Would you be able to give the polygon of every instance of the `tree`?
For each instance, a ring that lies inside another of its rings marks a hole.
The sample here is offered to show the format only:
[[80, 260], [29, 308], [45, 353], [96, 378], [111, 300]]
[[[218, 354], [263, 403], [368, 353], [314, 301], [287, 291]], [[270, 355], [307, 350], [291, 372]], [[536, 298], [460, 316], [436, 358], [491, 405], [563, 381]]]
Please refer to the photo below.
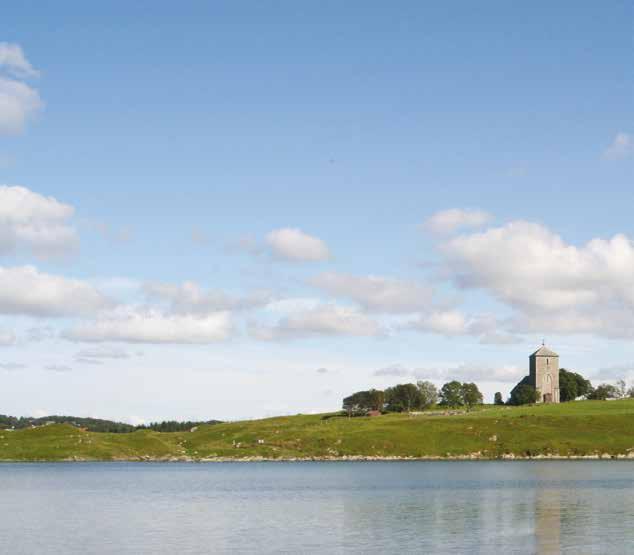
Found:
[[357, 392], [343, 399], [343, 409], [347, 412], [349, 416], [356, 415], [364, 415], [370, 410], [383, 410], [385, 395], [383, 391], [372, 389], [370, 390]]
[[463, 405], [464, 403], [462, 395], [462, 384], [459, 382], [454, 380], [443, 385], [440, 392], [441, 405], [451, 407], [458, 407]]
[[494, 404], [497, 405], [504, 405], [504, 403], [501, 392], [496, 392], [494, 396]]
[[387, 404], [387, 410], [395, 412], [410, 412], [410, 411], [421, 408], [421, 395], [418, 387], [411, 383], [406, 384], [401, 384], [388, 388], [385, 392], [385, 400]]
[[531, 385], [529, 376], [525, 376], [513, 389], [510, 394], [509, 404], [514, 405], [534, 404], [538, 398], [538, 393], [535, 388]]
[[462, 383], [461, 386], [461, 395], [463, 404], [470, 408], [474, 406], [483, 402], [483, 397], [476, 384], [474, 383]]
[[592, 385], [590, 381], [584, 378], [579, 373], [573, 373], [574, 376], [577, 383], [577, 392], [579, 397], [587, 397], [591, 393], [592, 389]]
[[417, 385], [420, 395], [420, 402], [421, 408], [425, 409], [430, 407], [434, 405], [438, 402], [438, 390], [435, 385], [431, 382], [427, 381], [418, 381]]
[[629, 388], [627, 392], [627, 397], [632, 398], [634, 398], [634, 386], [633, 386]]
[[622, 379], [621, 379], [616, 382], [617, 397], [620, 398], [625, 398], [627, 394], [627, 387], [626, 382]]
[[618, 390], [615, 386], [608, 384], [600, 384], [588, 395], [588, 399], [595, 400], [606, 400], [612, 398], [617, 398], [619, 394]]
[[579, 397], [584, 397], [588, 395], [592, 389], [591, 383], [579, 374], [562, 368], [559, 372], [560, 402], [572, 401]]

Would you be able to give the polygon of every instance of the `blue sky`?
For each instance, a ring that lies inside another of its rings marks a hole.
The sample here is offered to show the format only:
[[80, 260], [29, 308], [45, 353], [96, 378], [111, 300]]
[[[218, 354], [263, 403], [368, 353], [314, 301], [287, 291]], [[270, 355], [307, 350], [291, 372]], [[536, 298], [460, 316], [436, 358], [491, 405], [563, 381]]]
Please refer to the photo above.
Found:
[[0, 220], [0, 343], [0, 411], [13, 414], [72, 413], [138, 421], [162, 418], [230, 418], [338, 408], [342, 395], [356, 389], [427, 378], [440, 383], [453, 376], [478, 382], [489, 398], [498, 390], [506, 394], [525, 370], [528, 355], [545, 336], [567, 366], [600, 379], [634, 378], [634, 315], [632, 219], [634, 151], [631, 4], [616, 2], [457, 3], [301, 2], [110, 2], [106, 4], [22, 2], [4, 9], [0, 38]]

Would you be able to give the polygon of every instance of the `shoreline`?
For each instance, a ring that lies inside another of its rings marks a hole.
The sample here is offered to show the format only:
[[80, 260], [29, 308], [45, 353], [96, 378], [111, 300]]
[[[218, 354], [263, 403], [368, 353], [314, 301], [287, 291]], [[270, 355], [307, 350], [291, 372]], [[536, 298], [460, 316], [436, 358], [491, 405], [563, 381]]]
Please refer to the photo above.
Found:
[[244, 457], [223, 457], [203, 458], [181, 457], [136, 457], [109, 459], [96, 459], [76, 457], [61, 459], [26, 460], [22, 459], [0, 459], [0, 465], [22, 463], [26, 464], [51, 463], [119, 463], [123, 462], [140, 463], [252, 463], [265, 462], [282, 463], [295, 462], [299, 463], [310, 462], [440, 462], [472, 461], [489, 462], [535, 461], [607, 460], [634, 461], [634, 453], [612, 455], [607, 453], [588, 455], [539, 455], [531, 456], [507, 454], [497, 457], [490, 457], [474, 454], [445, 457], [437, 456], [412, 457], [396, 456], [366, 456], [356, 455], [337, 457], [285, 457], [275, 458], [254, 456]]

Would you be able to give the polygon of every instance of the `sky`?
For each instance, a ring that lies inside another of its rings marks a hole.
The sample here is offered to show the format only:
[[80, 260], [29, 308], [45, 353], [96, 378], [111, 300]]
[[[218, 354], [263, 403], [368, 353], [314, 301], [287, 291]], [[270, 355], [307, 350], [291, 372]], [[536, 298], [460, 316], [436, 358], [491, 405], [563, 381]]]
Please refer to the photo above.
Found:
[[634, 380], [634, 82], [632, 76], [632, 7], [630, 2], [438, 2], [154, 1], [91, 3], [62, 0], [52, 5], [25, 1], [4, 6], [0, 26], [0, 413], [16, 415], [72, 414], [128, 421], [230, 419], [336, 410], [352, 391], [420, 380], [476, 382], [489, 402], [497, 390], [504, 395], [528, 372], [528, 356], [544, 341], [560, 355], [560, 363], [594, 381]]

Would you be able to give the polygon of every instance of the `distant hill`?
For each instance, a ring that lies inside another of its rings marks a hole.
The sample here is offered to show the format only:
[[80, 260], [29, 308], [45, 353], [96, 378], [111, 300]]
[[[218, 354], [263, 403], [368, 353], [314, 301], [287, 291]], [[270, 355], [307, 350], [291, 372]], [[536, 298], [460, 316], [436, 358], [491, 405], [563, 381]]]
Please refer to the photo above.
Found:
[[586, 401], [547, 405], [512, 407], [485, 406], [471, 413], [433, 411], [416, 415], [392, 414], [382, 416], [350, 418], [338, 414], [318, 415], [302, 415], [209, 425], [201, 424], [192, 431], [158, 432], [153, 429], [138, 429], [129, 433], [96, 433], [65, 423], [8, 431], [0, 430], [0, 461], [115, 460], [241, 460], [347, 459], [432, 458], [508, 458], [553, 456], [634, 458], [634, 399], [615, 401]]
[[165, 421], [136, 426], [119, 422], [101, 419], [54, 415], [36, 418], [32, 417], [16, 417], [0, 415], [0, 429], [22, 429], [52, 424], [67, 424], [93, 432], [112, 433], [130, 433], [142, 429], [148, 429], [163, 432], [187, 431], [194, 427], [205, 424], [217, 424], [222, 421], [214, 420], [199, 422], [187, 421], [183, 422], [177, 421]]

